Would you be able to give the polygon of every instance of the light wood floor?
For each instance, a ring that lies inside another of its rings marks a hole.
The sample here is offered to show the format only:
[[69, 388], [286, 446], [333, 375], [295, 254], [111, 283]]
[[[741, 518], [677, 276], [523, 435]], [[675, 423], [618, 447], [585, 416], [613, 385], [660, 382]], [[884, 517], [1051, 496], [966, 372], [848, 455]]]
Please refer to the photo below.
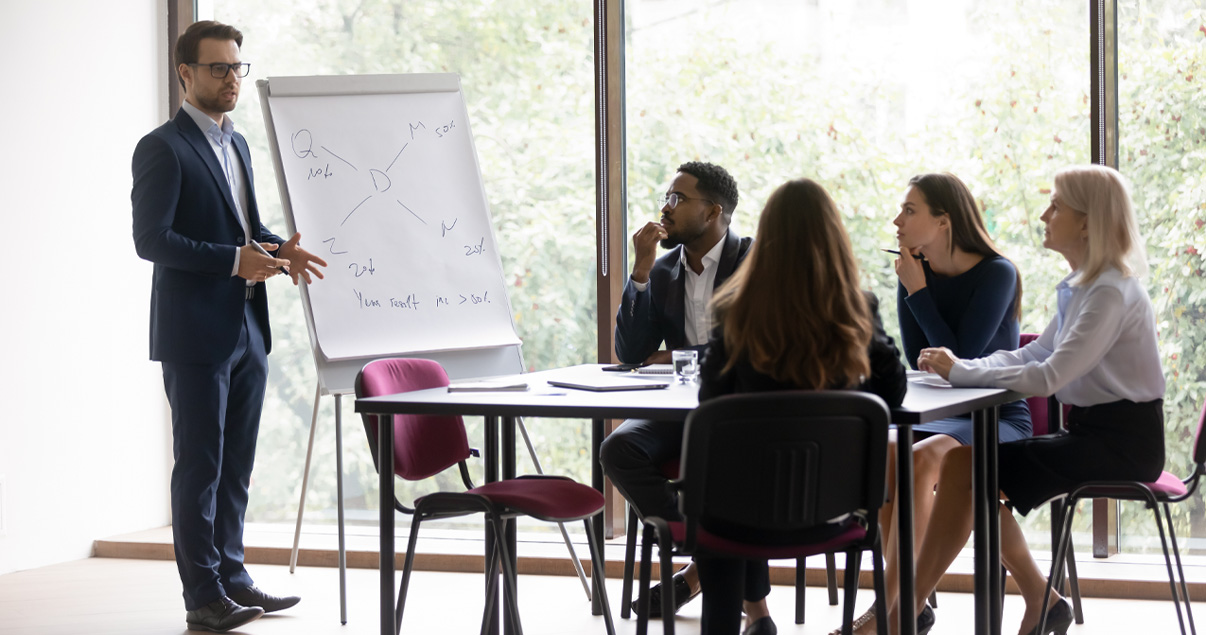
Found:
[[[169, 561], [92, 558], [0, 576], [0, 634], [28, 635], [173, 634], [187, 633], [175, 564]], [[304, 600], [294, 609], [256, 621], [240, 631], [249, 635], [367, 635], [377, 632], [377, 572], [369, 569], [349, 569], [349, 621], [344, 627], [339, 624], [337, 571], [330, 567], [299, 567], [294, 575], [285, 566], [255, 565], [250, 568], [260, 586], [273, 594], [300, 594]], [[402, 633], [476, 633], [480, 622], [482, 578], [480, 574], [420, 571], [414, 576]], [[583, 590], [576, 579], [563, 576], [522, 575], [519, 582], [521, 609], [526, 634], [533, 635], [604, 633], [602, 617], [592, 617]], [[1087, 598], [1085, 602], [1086, 624], [1072, 627], [1072, 634], [1169, 634], [1179, 632], [1170, 602]], [[792, 624], [793, 589], [788, 586], [775, 586], [769, 599], [780, 631], [786, 635], [826, 634], [840, 622], [840, 607], [828, 607], [823, 588], [810, 588], [807, 594], [807, 625]], [[933, 635], [971, 633], [972, 600], [966, 593], [942, 593]], [[678, 622], [680, 634], [698, 635], [699, 604], [685, 606]], [[1018, 597], [1010, 594], [1005, 601], [1005, 633], [1014, 633], [1022, 607]], [[618, 619], [619, 606], [613, 605], [619, 635], [635, 633], [635, 621]], [[619, 597], [619, 580], [608, 580], [610, 597]], [[872, 598], [869, 592], [862, 592], [859, 609]], [[652, 632], [660, 632], [655, 621]]]

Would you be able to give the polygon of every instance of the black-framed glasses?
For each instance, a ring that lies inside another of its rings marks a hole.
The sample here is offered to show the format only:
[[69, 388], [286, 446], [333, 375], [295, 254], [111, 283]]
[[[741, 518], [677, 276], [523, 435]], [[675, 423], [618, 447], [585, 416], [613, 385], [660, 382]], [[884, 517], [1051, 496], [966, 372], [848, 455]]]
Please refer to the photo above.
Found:
[[663, 207], [664, 206], [675, 209], [680, 202], [686, 200], [701, 200], [713, 203], [711, 199], [700, 197], [690, 197], [678, 192], [671, 192], [660, 197], [659, 201]]
[[251, 63], [241, 62], [232, 64], [228, 63], [190, 63], [189, 66], [203, 66], [208, 67], [212, 77], [218, 79], [224, 79], [229, 72], [233, 71], [236, 77], [241, 78], [248, 76]]

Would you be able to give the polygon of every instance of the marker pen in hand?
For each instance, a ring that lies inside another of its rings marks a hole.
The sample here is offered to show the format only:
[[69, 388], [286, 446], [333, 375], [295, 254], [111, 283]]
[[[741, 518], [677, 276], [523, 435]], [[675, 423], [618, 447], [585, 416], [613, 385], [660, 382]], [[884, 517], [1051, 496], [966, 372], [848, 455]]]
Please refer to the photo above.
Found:
[[[276, 257], [271, 254], [261, 245], [256, 241], [253, 240], [248, 242], [256, 251], [263, 255], [274, 258]], [[287, 275], [291, 275], [289, 271], [286, 267], [278, 266], [277, 268], [283, 273]]]
[[[897, 250], [887, 249], [880, 249], [882, 251], [894, 254], [898, 256], [901, 255], [901, 252]], [[916, 254], [910, 254], [916, 259], [923, 259], [923, 256]]]

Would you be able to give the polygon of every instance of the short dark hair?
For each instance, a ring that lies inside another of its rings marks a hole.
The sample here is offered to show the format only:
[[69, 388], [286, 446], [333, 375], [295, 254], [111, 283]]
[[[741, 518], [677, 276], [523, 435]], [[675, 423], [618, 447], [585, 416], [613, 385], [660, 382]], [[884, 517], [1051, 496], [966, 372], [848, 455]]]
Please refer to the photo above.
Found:
[[186, 88], [184, 81], [178, 70], [179, 64], [190, 64], [197, 63], [199, 58], [199, 47], [201, 39], [233, 40], [241, 48], [243, 37], [242, 33], [234, 27], [214, 21], [200, 21], [192, 24], [178, 38], [175, 45], [174, 62], [173, 68], [177, 68], [177, 75], [182, 87]]
[[731, 221], [731, 216], [739, 201], [738, 187], [736, 181], [723, 167], [710, 163], [693, 161], [684, 163], [677, 168], [677, 172], [688, 174], [695, 177], [698, 182], [696, 187], [701, 194], [720, 204], [727, 221]]

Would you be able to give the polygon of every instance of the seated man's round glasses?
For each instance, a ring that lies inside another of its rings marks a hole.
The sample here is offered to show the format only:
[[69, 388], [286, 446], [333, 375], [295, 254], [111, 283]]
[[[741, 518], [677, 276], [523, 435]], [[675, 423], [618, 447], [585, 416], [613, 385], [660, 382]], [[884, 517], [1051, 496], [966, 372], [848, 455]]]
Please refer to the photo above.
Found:
[[663, 207], [664, 206], [675, 209], [680, 202], [686, 200], [702, 200], [711, 203], [714, 202], [710, 199], [699, 197], [693, 197], [687, 196], [678, 192], [671, 192], [660, 197], [659, 201]]

